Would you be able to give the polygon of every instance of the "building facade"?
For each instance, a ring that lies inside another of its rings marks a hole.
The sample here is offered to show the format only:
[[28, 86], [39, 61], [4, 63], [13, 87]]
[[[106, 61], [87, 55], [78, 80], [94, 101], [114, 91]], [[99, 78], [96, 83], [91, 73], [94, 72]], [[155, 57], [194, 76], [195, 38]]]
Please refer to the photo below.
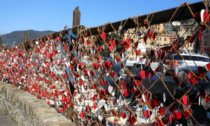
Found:
[[[146, 42], [144, 41], [144, 37], [142, 36], [137, 36], [139, 35], [135, 34], [135, 30], [134, 28], [132, 29], [127, 30], [127, 32], [125, 32], [124, 36], [124, 40], [126, 40], [128, 38], [133, 39], [134, 42], [139, 42], [139, 46], [142, 46], [139, 48], [142, 48], [141, 54], [146, 53], [142, 50], [150, 49], [158, 46], [164, 46], [170, 44], [170, 36], [169, 34], [161, 33], [163, 32], [165, 28], [164, 29], [164, 24], [160, 24], [156, 25], [153, 25], [151, 26], [153, 30], [153, 31], [157, 33], [157, 35], [155, 39], [151, 38], [147, 38]], [[135, 48], [131, 46], [129, 49], [129, 50], [131, 53], [132, 54], [128, 57], [136, 59]], [[144, 28], [141, 30], [145, 30]]]
[[200, 50], [202, 51], [203, 49], [203, 54], [206, 55], [210, 56], [210, 28], [206, 28], [203, 32], [203, 39], [201, 40], [201, 44], [200, 48], [201, 46]]

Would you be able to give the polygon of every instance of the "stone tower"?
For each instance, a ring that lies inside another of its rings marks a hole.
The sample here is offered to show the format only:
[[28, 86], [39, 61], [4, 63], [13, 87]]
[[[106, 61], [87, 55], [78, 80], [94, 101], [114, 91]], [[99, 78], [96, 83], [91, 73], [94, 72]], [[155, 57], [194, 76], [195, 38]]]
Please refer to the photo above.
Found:
[[29, 36], [28, 31], [26, 31], [24, 36], [25, 38], [24, 42], [28, 42], [29, 40]]
[[75, 27], [79, 25], [80, 25], [81, 14], [80, 11], [79, 7], [76, 7], [74, 11], [73, 12], [73, 27]]
[[0, 36], [0, 46], [2, 46], [2, 38]]

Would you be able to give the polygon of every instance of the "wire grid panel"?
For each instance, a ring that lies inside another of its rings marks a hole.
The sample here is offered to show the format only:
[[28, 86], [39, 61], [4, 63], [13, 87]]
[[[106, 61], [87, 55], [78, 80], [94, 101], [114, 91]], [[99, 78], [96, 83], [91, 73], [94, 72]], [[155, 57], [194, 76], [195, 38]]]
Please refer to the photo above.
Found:
[[[98, 28], [98, 35], [92, 36], [89, 28], [84, 29], [82, 28], [78, 29], [77, 35], [73, 35], [72, 31], [68, 31], [68, 35], [61, 32], [55, 39], [50, 34], [46, 40], [38, 40], [34, 43], [30, 42], [30, 49], [24, 44], [12, 48], [2, 49], [0, 53], [1, 77], [2, 81], [7, 82], [26, 90], [36, 96], [45, 100], [50, 105], [55, 107], [61, 113], [79, 125], [161, 125], [169, 124], [174, 125], [180, 123], [195, 123], [200, 124], [193, 115], [192, 104], [197, 104], [202, 105], [206, 110], [208, 107], [205, 103], [209, 102], [210, 97], [207, 88], [209, 84], [207, 76], [210, 66], [209, 61], [205, 61], [206, 65], [198, 66], [196, 57], [190, 54], [187, 56], [180, 53], [184, 50], [188, 52], [187, 47], [197, 41], [202, 41], [202, 31], [209, 27], [206, 22], [209, 22], [208, 12], [202, 9], [204, 17], [200, 18], [200, 12], [195, 14], [191, 11], [194, 18], [191, 25], [189, 25], [181, 35], [179, 29], [171, 24], [171, 20], [176, 12], [176, 10], [169, 21], [162, 30], [158, 30], [160, 25], [150, 25], [152, 14], [148, 15], [143, 24], [138, 24], [135, 18], [131, 19], [136, 23], [136, 28], [124, 32], [123, 28], [127, 22], [123, 23], [117, 30], [112, 26], [114, 32], [105, 33], [106, 23], [102, 28]], [[171, 38], [167, 31], [169, 25], [173, 26], [175, 33], [175, 40]], [[168, 43], [163, 46], [159, 38], [163, 36], [168, 39]], [[196, 69], [196, 71], [188, 64], [190, 59]], [[183, 63], [188, 70], [184, 70], [179, 60]], [[146, 44], [149, 44], [148, 48], [143, 48]], [[193, 90], [195, 86], [198, 90]], [[200, 25], [197, 28], [196, 23]], [[88, 32], [91, 36], [87, 36]]]

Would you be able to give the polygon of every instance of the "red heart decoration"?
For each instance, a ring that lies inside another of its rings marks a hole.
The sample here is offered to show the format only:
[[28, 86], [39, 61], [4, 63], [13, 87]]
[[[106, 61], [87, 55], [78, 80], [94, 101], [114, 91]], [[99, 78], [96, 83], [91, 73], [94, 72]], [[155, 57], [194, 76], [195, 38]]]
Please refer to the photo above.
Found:
[[148, 103], [153, 111], [154, 107], [155, 108], [154, 104], [150, 101], [148, 101]]
[[103, 31], [102, 33], [101, 36], [105, 41], [107, 39], [106, 35]]
[[124, 41], [122, 41], [122, 44], [124, 47], [127, 43]]
[[70, 98], [67, 98], [67, 102], [70, 103], [71, 102]]
[[86, 40], [87, 47], [88, 46], [89, 46], [90, 43], [89, 40]]
[[103, 47], [101, 45], [99, 48], [100, 53], [103, 49]]
[[125, 88], [124, 93], [124, 95], [127, 97], [129, 93]]
[[154, 73], [151, 71], [149, 72], [145, 75], [149, 75], [147, 76], [151, 79]]
[[95, 94], [92, 98], [92, 101], [95, 101], [97, 97]]
[[198, 83], [198, 78], [196, 77], [191, 73], [189, 73], [189, 78], [190, 76], [189, 81], [191, 85], [193, 85], [197, 83]]
[[197, 80], [194, 76], [194, 78], [190, 78], [189, 81], [191, 85], [193, 85], [197, 83], [198, 82], [198, 78]]
[[[42, 41], [41, 40], [42, 46], [45, 46], [45, 43]], [[60, 41], [60, 39], [61, 38], [57, 37], [58, 41]]]
[[60, 41], [60, 37], [57, 37], [57, 41]]
[[106, 85], [106, 80], [103, 80], [102, 83], [103, 86]]
[[94, 83], [91, 87], [93, 88], [91, 89], [96, 89], [97, 87], [96, 83], [95, 85]]
[[190, 114], [191, 112], [192, 114], [192, 109], [188, 109], [189, 111], [190, 112], [189, 114], [188, 111], [183, 111], [183, 113], [187, 119], [190, 115]]
[[141, 50], [136, 50], [136, 56], [138, 56], [140, 54]]
[[179, 120], [182, 116], [182, 114], [179, 110], [178, 113], [175, 109], [173, 112], [173, 115], [174, 119]]
[[134, 41], [133, 40], [129, 38], [126, 39], [127, 44], [130, 42]]
[[206, 10], [203, 15], [203, 18], [205, 22], [209, 22], [210, 18], [209, 20], [208, 12]]
[[64, 96], [63, 95], [62, 101], [64, 104], [67, 100], [68, 99]]
[[64, 104], [63, 106], [64, 110], [66, 110], [68, 106], [68, 104]]
[[141, 77], [139, 80], [135, 80], [134, 83], [137, 88], [139, 84], [141, 87], [142, 82]]
[[170, 125], [172, 123], [173, 119], [173, 115], [171, 113], [170, 117], [169, 121], [170, 119]]
[[197, 11], [194, 15], [195, 20], [198, 22], [200, 22], [200, 18], [198, 17], [200, 17], [200, 13], [198, 12]]
[[116, 47], [116, 45], [115, 40], [111, 40], [110, 43], [111, 46]]
[[130, 125], [133, 125], [136, 121], [136, 120], [133, 116], [132, 118], [132, 114], [130, 114], [129, 118], [128, 122], [129, 120]]
[[65, 50], [67, 52], [69, 47], [66, 43]]
[[79, 63], [79, 68], [82, 68], [84, 64], [85, 63], [80, 62], [82, 63]]
[[60, 108], [59, 111], [61, 113], [65, 112], [64, 111], [64, 109]]
[[161, 107], [160, 106], [159, 111], [160, 115], [163, 116], [165, 115], [166, 111], [166, 109]]
[[81, 85], [85, 84], [84, 83], [80, 78], [79, 83]]
[[188, 75], [190, 78], [195, 76], [191, 73], [188, 74]]
[[71, 103], [71, 107], [74, 107], [74, 103]]
[[109, 51], [112, 52], [114, 51], [115, 47], [111, 46], [109, 46]]
[[110, 76], [113, 78], [115, 76], [115, 72], [110, 72]]
[[151, 38], [153, 34], [153, 31], [150, 29], [148, 33], [149, 38]]
[[97, 58], [99, 63], [100, 63], [101, 59], [101, 57], [99, 57]]
[[189, 101], [188, 103], [188, 98], [185, 94], [182, 98], [184, 105], [188, 105]]
[[127, 43], [126, 48], [127, 49], [130, 47], [131, 43]]
[[147, 110], [144, 112], [144, 114], [145, 118], [149, 118], [151, 116], [152, 112]]
[[67, 26], [66, 24], [64, 27], [64, 30], [66, 30]]
[[104, 65], [108, 71], [112, 66], [112, 62], [110, 61], [108, 61], [104, 63]]
[[206, 68], [209, 72], [210, 70], [210, 64], [209, 62], [206, 66]]
[[204, 99], [206, 100], [205, 101], [208, 103], [210, 100], [209, 96], [210, 97], [210, 95]]
[[33, 93], [33, 94], [37, 92], [36, 88], [34, 87], [31, 88], [31, 93]]
[[118, 58], [116, 58], [117, 62], [119, 62], [121, 60]]
[[164, 125], [159, 119], [157, 121], [156, 119], [156, 123], [159, 125], [157, 126], [164, 126]]
[[142, 70], [141, 72], [140, 70], [140, 74], [143, 80], [144, 79], [146, 78], [146, 72]]
[[121, 116], [124, 120], [126, 118], [126, 114], [125, 113], [121, 113]]
[[100, 66], [100, 64], [96, 63], [95, 61], [93, 64], [95, 69], [98, 69]]
[[86, 111], [90, 111], [91, 113], [91, 109], [89, 105], [87, 105]]
[[153, 99], [153, 103], [154, 107], [157, 107], [160, 103], [160, 101], [159, 101], [154, 98]]
[[97, 103], [94, 103], [93, 108], [96, 109], [97, 107]]
[[90, 71], [91, 76], [93, 77], [94, 76], [94, 72], [92, 71]]
[[85, 116], [85, 113], [83, 111], [80, 115], [83, 120]]

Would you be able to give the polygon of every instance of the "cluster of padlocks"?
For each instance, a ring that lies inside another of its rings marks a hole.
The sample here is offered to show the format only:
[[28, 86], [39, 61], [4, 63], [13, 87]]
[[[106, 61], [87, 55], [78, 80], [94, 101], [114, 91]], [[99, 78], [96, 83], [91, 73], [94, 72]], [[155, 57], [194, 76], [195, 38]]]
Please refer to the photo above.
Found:
[[[189, 72], [189, 74], [177, 68], [174, 70], [173, 54], [177, 53], [183, 45], [176, 43], [171, 43], [169, 46], [152, 48], [142, 56], [138, 47], [139, 42], [129, 38], [126, 39], [122, 38], [120, 33], [114, 33], [121, 37], [122, 41], [118, 43], [115, 38], [111, 38], [113, 33], [107, 34], [99, 30], [99, 36], [86, 36], [86, 32], [78, 32], [77, 36], [70, 31], [65, 34], [60, 34], [55, 38], [49, 37], [45, 40], [31, 42], [29, 48], [23, 44], [12, 48], [2, 48], [0, 52], [0, 60], [1, 72], [0, 77], [2, 81], [17, 86], [21, 89], [26, 90], [38, 98], [46, 100], [48, 105], [55, 106], [57, 110], [78, 124], [83, 125], [100, 125], [105, 124], [128, 125], [151, 124], [155, 123], [159, 125], [166, 125], [182, 118], [187, 118], [192, 116], [191, 102], [187, 93], [185, 93], [177, 98], [175, 89], [181, 88], [182, 89], [188, 84], [192, 86], [196, 85], [200, 81], [205, 79], [206, 74], [210, 69], [210, 64], [207, 64], [206, 67], [198, 67], [198, 73]], [[157, 33], [150, 27], [146, 20], [144, 26], [147, 32], [141, 32], [141, 27], [137, 28], [141, 33], [145, 42], [148, 38], [155, 42]], [[128, 69], [127, 65], [131, 53], [134, 53], [139, 58], [139, 62], [145, 60], [143, 68], [139, 68], [135, 65]], [[164, 88], [164, 92], [154, 93], [150, 88], [156, 85], [156, 81], [152, 82], [150, 80], [156, 76], [159, 84]], [[209, 102], [209, 94], [207, 90], [202, 90], [205, 94], [200, 94], [200, 99]], [[164, 82], [165, 74], [169, 74], [174, 79], [169, 83]], [[190, 42], [194, 37], [193, 35], [186, 38], [186, 44]], [[103, 55], [107, 51], [109, 55]], [[202, 29], [206, 25], [201, 25]]]

